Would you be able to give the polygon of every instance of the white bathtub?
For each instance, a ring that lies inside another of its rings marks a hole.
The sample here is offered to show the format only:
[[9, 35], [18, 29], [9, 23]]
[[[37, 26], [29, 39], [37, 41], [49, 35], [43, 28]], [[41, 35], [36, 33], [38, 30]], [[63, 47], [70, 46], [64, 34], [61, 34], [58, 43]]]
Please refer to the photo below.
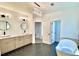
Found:
[[78, 50], [77, 45], [74, 41], [67, 39], [63, 39], [63, 41], [62, 39], [56, 47], [57, 56], [58, 55], [63, 56], [67, 56], [71, 55], [71, 56], [75, 55], [79, 55], [79, 51]]

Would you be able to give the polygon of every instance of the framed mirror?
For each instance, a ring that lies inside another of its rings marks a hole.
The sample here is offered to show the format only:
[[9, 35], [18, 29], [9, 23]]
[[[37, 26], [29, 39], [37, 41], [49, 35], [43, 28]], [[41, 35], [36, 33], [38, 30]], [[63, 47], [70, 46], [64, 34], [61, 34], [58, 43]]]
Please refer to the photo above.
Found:
[[4, 31], [9, 29], [10, 27], [10, 25], [8, 21], [0, 21], [0, 30], [3, 30]]
[[25, 33], [28, 27], [28, 25], [26, 21], [25, 21], [21, 23], [21, 28], [24, 32]]

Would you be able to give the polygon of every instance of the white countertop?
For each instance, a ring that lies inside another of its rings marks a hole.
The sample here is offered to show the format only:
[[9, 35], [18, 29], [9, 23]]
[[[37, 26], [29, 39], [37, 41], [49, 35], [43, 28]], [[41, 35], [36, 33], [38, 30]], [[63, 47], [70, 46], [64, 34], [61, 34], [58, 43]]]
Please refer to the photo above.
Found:
[[1, 34], [0, 39], [3, 39], [13, 37], [22, 36], [27, 35], [31, 35], [29, 34], [21, 34], [17, 35], [2, 35]]

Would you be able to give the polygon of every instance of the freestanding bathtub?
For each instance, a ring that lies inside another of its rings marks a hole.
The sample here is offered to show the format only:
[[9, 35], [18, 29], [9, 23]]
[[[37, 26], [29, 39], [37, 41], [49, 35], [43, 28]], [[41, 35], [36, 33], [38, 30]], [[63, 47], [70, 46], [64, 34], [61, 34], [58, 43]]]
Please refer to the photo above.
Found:
[[58, 56], [72, 56], [77, 55], [75, 56], [79, 55], [79, 51], [78, 50], [77, 45], [74, 41], [67, 39], [62, 39], [56, 47], [56, 52]]

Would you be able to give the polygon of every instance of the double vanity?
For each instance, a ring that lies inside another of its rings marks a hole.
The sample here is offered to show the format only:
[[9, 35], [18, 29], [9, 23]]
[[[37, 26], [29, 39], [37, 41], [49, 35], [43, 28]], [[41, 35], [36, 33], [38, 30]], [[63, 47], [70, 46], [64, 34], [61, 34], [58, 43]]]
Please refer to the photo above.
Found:
[[[29, 32], [28, 31], [29, 29], [28, 29], [28, 21], [27, 18], [21, 18], [21, 19], [18, 19], [19, 21], [17, 21], [15, 20], [15, 22], [12, 22], [11, 18], [7, 15], [6, 14], [0, 14], [0, 54], [3, 54], [6, 53], [16, 49], [29, 44], [32, 43], [32, 34], [29, 34]], [[19, 25], [14, 27], [14, 25]], [[16, 22], [18, 22], [17, 24]], [[19, 34], [19, 32], [21, 33]], [[13, 33], [12, 35], [11, 33]], [[8, 35], [9, 33], [10, 35]], [[17, 35], [15, 35], [16, 33]], [[16, 28], [18, 28], [16, 29]], [[12, 31], [14, 31], [12, 32]], [[21, 20], [21, 21], [20, 21]], [[13, 24], [14, 24], [14, 25]], [[18, 29], [18, 30], [17, 30]], [[9, 30], [10, 30], [10, 31]], [[8, 32], [7, 32], [8, 31]], [[17, 32], [18, 31], [18, 32]], [[28, 32], [28, 33], [27, 32]], [[18, 34], [17, 33], [18, 33]]]
[[32, 35], [30, 34], [26, 35], [22, 35], [16, 36], [6, 37], [8, 36], [4, 37], [0, 37], [0, 48], [1, 54], [3, 54], [11, 51], [21, 47], [29, 44], [32, 43]]

